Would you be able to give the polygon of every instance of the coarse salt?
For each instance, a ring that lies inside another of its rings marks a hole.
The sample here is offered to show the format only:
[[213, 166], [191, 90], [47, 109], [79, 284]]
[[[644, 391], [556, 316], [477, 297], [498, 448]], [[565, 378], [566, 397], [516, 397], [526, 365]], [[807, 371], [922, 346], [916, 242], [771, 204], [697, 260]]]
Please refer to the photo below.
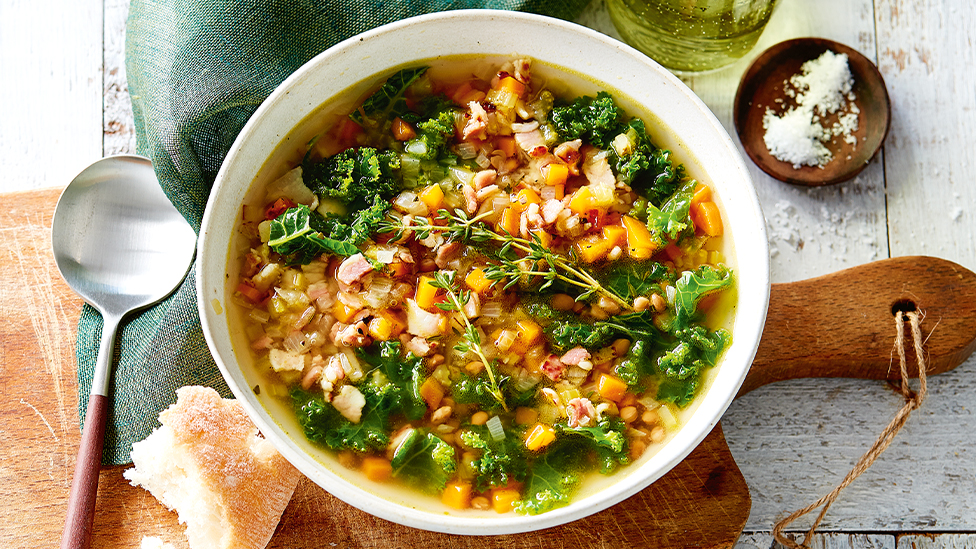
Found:
[[[784, 85], [784, 93], [795, 100], [795, 105], [779, 115], [768, 106], [763, 119], [765, 145], [773, 156], [798, 168], [804, 165], [822, 167], [832, 159], [833, 155], [826, 145], [833, 137], [840, 136], [848, 143], [856, 146], [856, 139], [853, 134], [857, 129], [859, 110], [854, 102], [856, 98], [852, 90], [854, 81], [848, 63], [848, 56], [828, 50], [816, 59], [805, 62], [801, 67], [801, 72], [792, 76]], [[823, 118], [838, 112], [837, 121], [824, 128]]]

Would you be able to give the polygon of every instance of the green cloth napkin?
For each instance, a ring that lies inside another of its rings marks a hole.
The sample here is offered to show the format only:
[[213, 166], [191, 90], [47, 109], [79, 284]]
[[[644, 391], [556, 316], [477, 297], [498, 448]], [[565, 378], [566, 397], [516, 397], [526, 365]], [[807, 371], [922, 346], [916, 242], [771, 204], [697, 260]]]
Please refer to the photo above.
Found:
[[[126, 67], [135, 120], [138, 153], [151, 158], [162, 188], [198, 233], [213, 180], [236, 136], [261, 102], [290, 74], [314, 56], [342, 40], [382, 24], [425, 13], [466, 8], [508, 9], [532, 12], [572, 20], [590, 0], [266, 0], [132, 0], [127, 24]], [[128, 463], [132, 444], [147, 437], [158, 424], [158, 413], [176, 401], [175, 390], [191, 383], [213, 387], [226, 397], [232, 396], [213, 360], [203, 336], [196, 304], [195, 275], [192, 271], [179, 289], [164, 302], [131, 318], [117, 336], [113, 403], [107, 427], [103, 463], [109, 465]], [[85, 416], [101, 330], [101, 316], [86, 304], [79, 319], [77, 348], [80, 417]]]

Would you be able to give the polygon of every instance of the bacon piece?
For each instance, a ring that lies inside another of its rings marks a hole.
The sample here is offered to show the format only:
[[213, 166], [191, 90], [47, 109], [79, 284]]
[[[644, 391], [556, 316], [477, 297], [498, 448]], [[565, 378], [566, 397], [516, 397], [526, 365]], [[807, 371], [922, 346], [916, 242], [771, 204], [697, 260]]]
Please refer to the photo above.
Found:
[[563, 364], [570, 365], [579, 365], [579, 363], [590, 358], [590, 354], [584, 347], [576, 347], [566, 352], [560, 359]]
[[531, 131], [517, 132], [514, 135], [517, 145], [530, 156], [537, 158], [544, 156], [548, 153], [548, 147], [546, 146], [544, 137], [540, 129], [535, 129]]
[[344, 260], [339, 266], [336, 273], [336, 279], [340, 282], [348, 286], [352, 286], [358, 282], [366, 274], [373, 270], [372, 265], [360, 252]]
[[570, 399], [566, 406], [567, 421], [569, 428], [583, 427], [587, 426], [595, 419], [597, 414], [595, 408], [590, 400], [584, 397]]
[[565, 370], [565, 364], [561, 362], [560, 358], [555, 355], [549, 355], [545, 361], [541, 364], [541, 371], [553, 381], [558, 381], [561, 377]]

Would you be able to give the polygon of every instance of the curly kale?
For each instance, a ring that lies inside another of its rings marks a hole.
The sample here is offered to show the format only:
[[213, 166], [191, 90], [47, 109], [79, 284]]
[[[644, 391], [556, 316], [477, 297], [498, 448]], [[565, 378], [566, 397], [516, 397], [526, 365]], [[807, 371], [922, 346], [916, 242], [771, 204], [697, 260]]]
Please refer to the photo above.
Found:
[[450, 156], [447, 145], [453, 137], [455, 132], [455, 119], [458, 109], [444, 98], [437, 96], [431, 96], [422, 105], [422, 114], [408, 117], [412, 122], [417, 132], [417, 136], [407, 141], [404, 146], [404, 151], [422, 160], [434, 160]]
[[511, 481], [521, 482], [525, 479], [527, 464], [524, 446], [521, 442], [521, 438], [511, 433], [498, 442], [492, 438], [487, 428], [483, 426], [472, 425], [465, 428], [461, 433], [461, 438], [465, 445], [472, 449], [480, 451], [481, 455], [470, 463], [475, 475], [475, 486], [477, 490], [482, 492], [492, 487], [507, 485]]
[[618, 107], [610, 94], [602, 90], [596, 97], [586, 96], [579, 97], [569, 105], [554, 107], [550, 114], [550, 121], [562, 141], [580, 139], [602, 149], [608, 149], [613, 139], [624, 130], [625, 112]]
[[359, 252], [358, 246], [369, 239], [390, 208], [390, 204], [376, 195], [371, 205], [348, 216], [341, 216], [334, 214], [323, 216], [303, 205], [288, 209], [270, 222], [269, 247], [283, 257], [287, 264], [306, 264], [321, 254], [349, 256]]
[[376, 343], [370, 347], [357, 349], [357, 356], [364, 362], [374, 368], [371, 372], [367, 389], [383, 394], [385, 398], [384, 403], [388, 415], [403, 415], [410, 420], [420, 419], [427, 411], [426, 403], [419, 391], [426, 378], [425, 374], [426, 370], [422, 358], [411, 355], [405, 358], [401, 358], [401, 343], [397, 341], [384, 341]]
[[349, 205], [358, 206], [371, 203], [376, 196], [386, 199], [390, 198], [400, 190], [401, 185], [396, 174], [400, 167], [400, 156], [396, 151], [388, 150], [379, 151], [371, 147], [360, 147], [343, 151], [316, 163], [307, 158], [303, 165], [303, 181], [320, 199], [329, 198]]
[[314, 394], [298, 387], [291, 390], [291, 397], [296, 414], [306, 436], [310, 441], [321, 444], [332, 450], [342, 450], [349, 449], [364, 453], [384, 449], [389, 443], [387, 417], [382, 395], [378, 395], [368, 391], [363, 394], [366, 400], [361, 419], [358, 423], [353, 423], [347, 419], [333, 406], [325, 401], [321, 393]]
[[433, 434], [423, 429], [413, 429], [395, 450], [391, 463], [393, 468], [393, 476], [399, 478], [429, 493], [437, 493], [443, 490], [446, 484], [457, 468], [456, 453], [454, 447]]
[[554, 321], [547, 328], [547, 336], [554, 351], [561, 353], [579, 346], [591, 350], [602, 348], [612, 342], [616, 331], [608, 325], [600, 323], [590, 323], [578, 321]]
[[[452, 396], [458, 404], [477, 404], [480, 409], [491, 412], [497, 412], [502, 409], [502, 405], [494, 395], [493, 388], [487, 375], [474, 376], [463, 374], [452, 386]], [[498, 385], [507, 408], [512, 410], [520, 406], [530, 405], [536, 398], [535, 386], [530, 387], [520, 392], [510, 376], [499, 376]]]

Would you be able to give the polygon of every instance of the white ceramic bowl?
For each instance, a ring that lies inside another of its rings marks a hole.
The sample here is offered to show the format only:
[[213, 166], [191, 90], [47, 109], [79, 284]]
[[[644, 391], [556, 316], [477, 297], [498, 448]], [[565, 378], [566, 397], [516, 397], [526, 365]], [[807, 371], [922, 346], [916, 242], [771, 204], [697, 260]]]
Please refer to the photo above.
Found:
[[[587, 28], [555, 19], [509, 11], [467, 10], [438, 13], [400, 21], [354, 37], [320, 54], [294, 73], [263, 103], [238, 136], [217, 176], [203, 221], [197, 269], [199, 308], [207, 341], [222, 374], [257, 426], [285, 457], [313, 481], [342, 500], [379, 517], [413, 527], [449, 533], [486, 535], [529, 531], [566, 523], [605, 509], [642, 490], [682, 460], [713, 429], [736, 394], [752, 362], [762, 331], [769, 299], [768, 252], [763, 215], [745, 163], [725, 129], [703, 103], [673, 75], [632, 48]], [[354, 99], [401, 67], [441, 57], [466, 54], [516, 55], [532, 57], [534, 74], [562, 69], [585, 77], [582, 93], [594, 94], [600, 88], [609, 89], [631, 113], [649, 112], [648, 130], [657, 145], [672, 150], [693, 176], [713, 186], [725, 223], [725, 255], [737, 275], [737, 300], [732, 324], [733, 342], [718, 366], [711, 371], [709, 384], [684, 419], [686, 423], [664, 447], [608, 477], [600, 477], [584, 486], [570, 505], [536, 516], [471, 511], [451, 511], [435, 500], [402, 495], [383, 484], [371, 483], [339, 465], [332, 455], [308, 443], [289, 408], [282, 400], [251, 389], [263, 381], [253, 364], [236, 316], [227, 313], [233, 288], [227, 265], [236, 263], [234, 241], [241, 214], [241, 205], [250, 186], [264, 184], [270, 176], [262, 170], [303, 146], [306, 136], [288, 133], [318, 107], [351, 90]]]

